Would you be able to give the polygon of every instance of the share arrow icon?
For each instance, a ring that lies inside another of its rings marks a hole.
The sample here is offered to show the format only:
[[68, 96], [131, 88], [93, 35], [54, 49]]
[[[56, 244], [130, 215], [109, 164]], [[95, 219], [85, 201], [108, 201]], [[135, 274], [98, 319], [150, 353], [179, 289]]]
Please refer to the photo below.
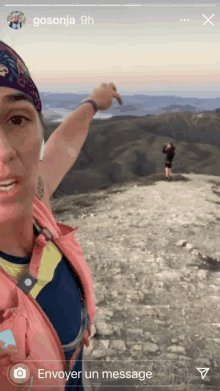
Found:
[[200, 373], [201, 374], [201, 378], [204, 379], [208, 372], [210, 368], [196, 368]]

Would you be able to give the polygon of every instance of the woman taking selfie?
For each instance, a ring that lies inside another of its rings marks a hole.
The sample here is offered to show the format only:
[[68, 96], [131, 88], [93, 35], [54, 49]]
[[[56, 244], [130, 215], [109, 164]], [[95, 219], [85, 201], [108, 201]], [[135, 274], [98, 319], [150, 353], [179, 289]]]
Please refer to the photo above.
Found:
[[[83, 344], [89, 345], [90, 327], [94, 319], [95, 309], [91, 276], [80, 246], [75, 237], [75, 229], [55, 221], [51, 211], [50, 198], [65, 175], [74, 163], [87, 136], [90, 122], [97, 110], [106, 110], [111, 106], [113, 97], [122, 105], [122, 100], [113, 83], [103, 84], [97, 89], [57, 129], [48, 140], [44, 148], [43, 138], [42, 109], [39, 94], [22, 59], [8, 46], [0, 40], [0, 389], [11, 391], [18, 385], [19, 390], [52, 390], [51, 386], [57, 390], [72, 390], [71, 385], [76, 390], [82, 390], [82, 361]], [[70, 376], [72, 369], [76, 374]]]

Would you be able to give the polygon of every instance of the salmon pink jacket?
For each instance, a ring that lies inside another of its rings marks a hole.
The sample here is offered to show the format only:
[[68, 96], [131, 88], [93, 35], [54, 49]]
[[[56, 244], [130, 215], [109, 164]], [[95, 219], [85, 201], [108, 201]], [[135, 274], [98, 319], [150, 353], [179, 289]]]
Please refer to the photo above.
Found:
[[[90, 328], [95, 316], [95, 307], [93, 295], [93, 286], [89, 268], [85, 260], [80, 246], [75, 237], [75, 232], [78, 227], [72, 228], [64, 224], [57, 223], [49, 209], [35, 196], [33, 204], [33, 219], [41, 229], [40, 233], [36, 239], [28, 271], [18, 282], [0, 266], [0, 389], [9, 391], [20, 390], [18, 391], [64, 390], [68, 378], [65, 374], [69, 376], [83, 344], [89, 346], [89, 336], [91, 332]], [[56, 331], [47, 316], [31, 294], [32, 288], [38, 283], [37, 279], [41, 263], [42, 252], [49, 239], [52, 241], [66, 258], [78, 276], [82, 286], [84, 299], [89, 320], [89, 325], [84, 337], [75, 350], [70, 361], [66, 363], [64, 351]], [[47, 370], [49, 375], [45, 376]]]

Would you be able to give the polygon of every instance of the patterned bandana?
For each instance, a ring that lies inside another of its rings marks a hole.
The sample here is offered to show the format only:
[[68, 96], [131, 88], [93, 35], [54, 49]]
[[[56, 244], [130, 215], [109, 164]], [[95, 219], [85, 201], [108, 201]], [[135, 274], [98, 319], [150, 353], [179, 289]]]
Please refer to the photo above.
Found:
[[34, 106], [39, 113], [41, 112], [42, 108], [40, 97], [37, 88], [32, 79], [26, 66], [23, 61], [15, 51], [7, 45], [4, 42], [0, 41], [0, 87], [7, 87], [21, 91], [28, 95], [32, 98]]

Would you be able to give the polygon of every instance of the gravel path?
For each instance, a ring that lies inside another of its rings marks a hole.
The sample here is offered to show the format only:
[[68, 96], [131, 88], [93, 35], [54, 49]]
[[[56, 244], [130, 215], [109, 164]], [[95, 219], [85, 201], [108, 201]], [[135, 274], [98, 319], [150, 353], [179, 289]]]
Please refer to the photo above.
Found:
[[[131, 185], [115, 186], [113, 190], [108, 189], [82, 196], [68, 196], [52, 202], [54, 213], [57, 220], [74, 226], [79, 225], [76, 237], [82, 247], [84, 255], [90, 267], [94, 282], [97, 313], [90, 346], [85, 352], [90, 370], [99, 372], [99, 380], [105, 370], [132, 371], [152, 371], [152, 379], [135, 379], [136, 390], [169, 390], [168, 385], [177, 385], [172, 389], [184, 391], [210, 390], [220, 385], [220, 363], [219, 358], [220, 336], [220, 243], [218, 239], [220, 232], [220, 178], [202, 175], [184, 174], [183, 180], [174, 180], [169, 183], [160, 180], [146, 186], [144, 182]], [[199, 368], [211, 368], [203, 381], [197, 369]], [[95, 391], [97, 380], [91, 379]], [[83, 196], [87, 203], [82, 204]], [[76, 199], [81, 206], [76, 206]]]

